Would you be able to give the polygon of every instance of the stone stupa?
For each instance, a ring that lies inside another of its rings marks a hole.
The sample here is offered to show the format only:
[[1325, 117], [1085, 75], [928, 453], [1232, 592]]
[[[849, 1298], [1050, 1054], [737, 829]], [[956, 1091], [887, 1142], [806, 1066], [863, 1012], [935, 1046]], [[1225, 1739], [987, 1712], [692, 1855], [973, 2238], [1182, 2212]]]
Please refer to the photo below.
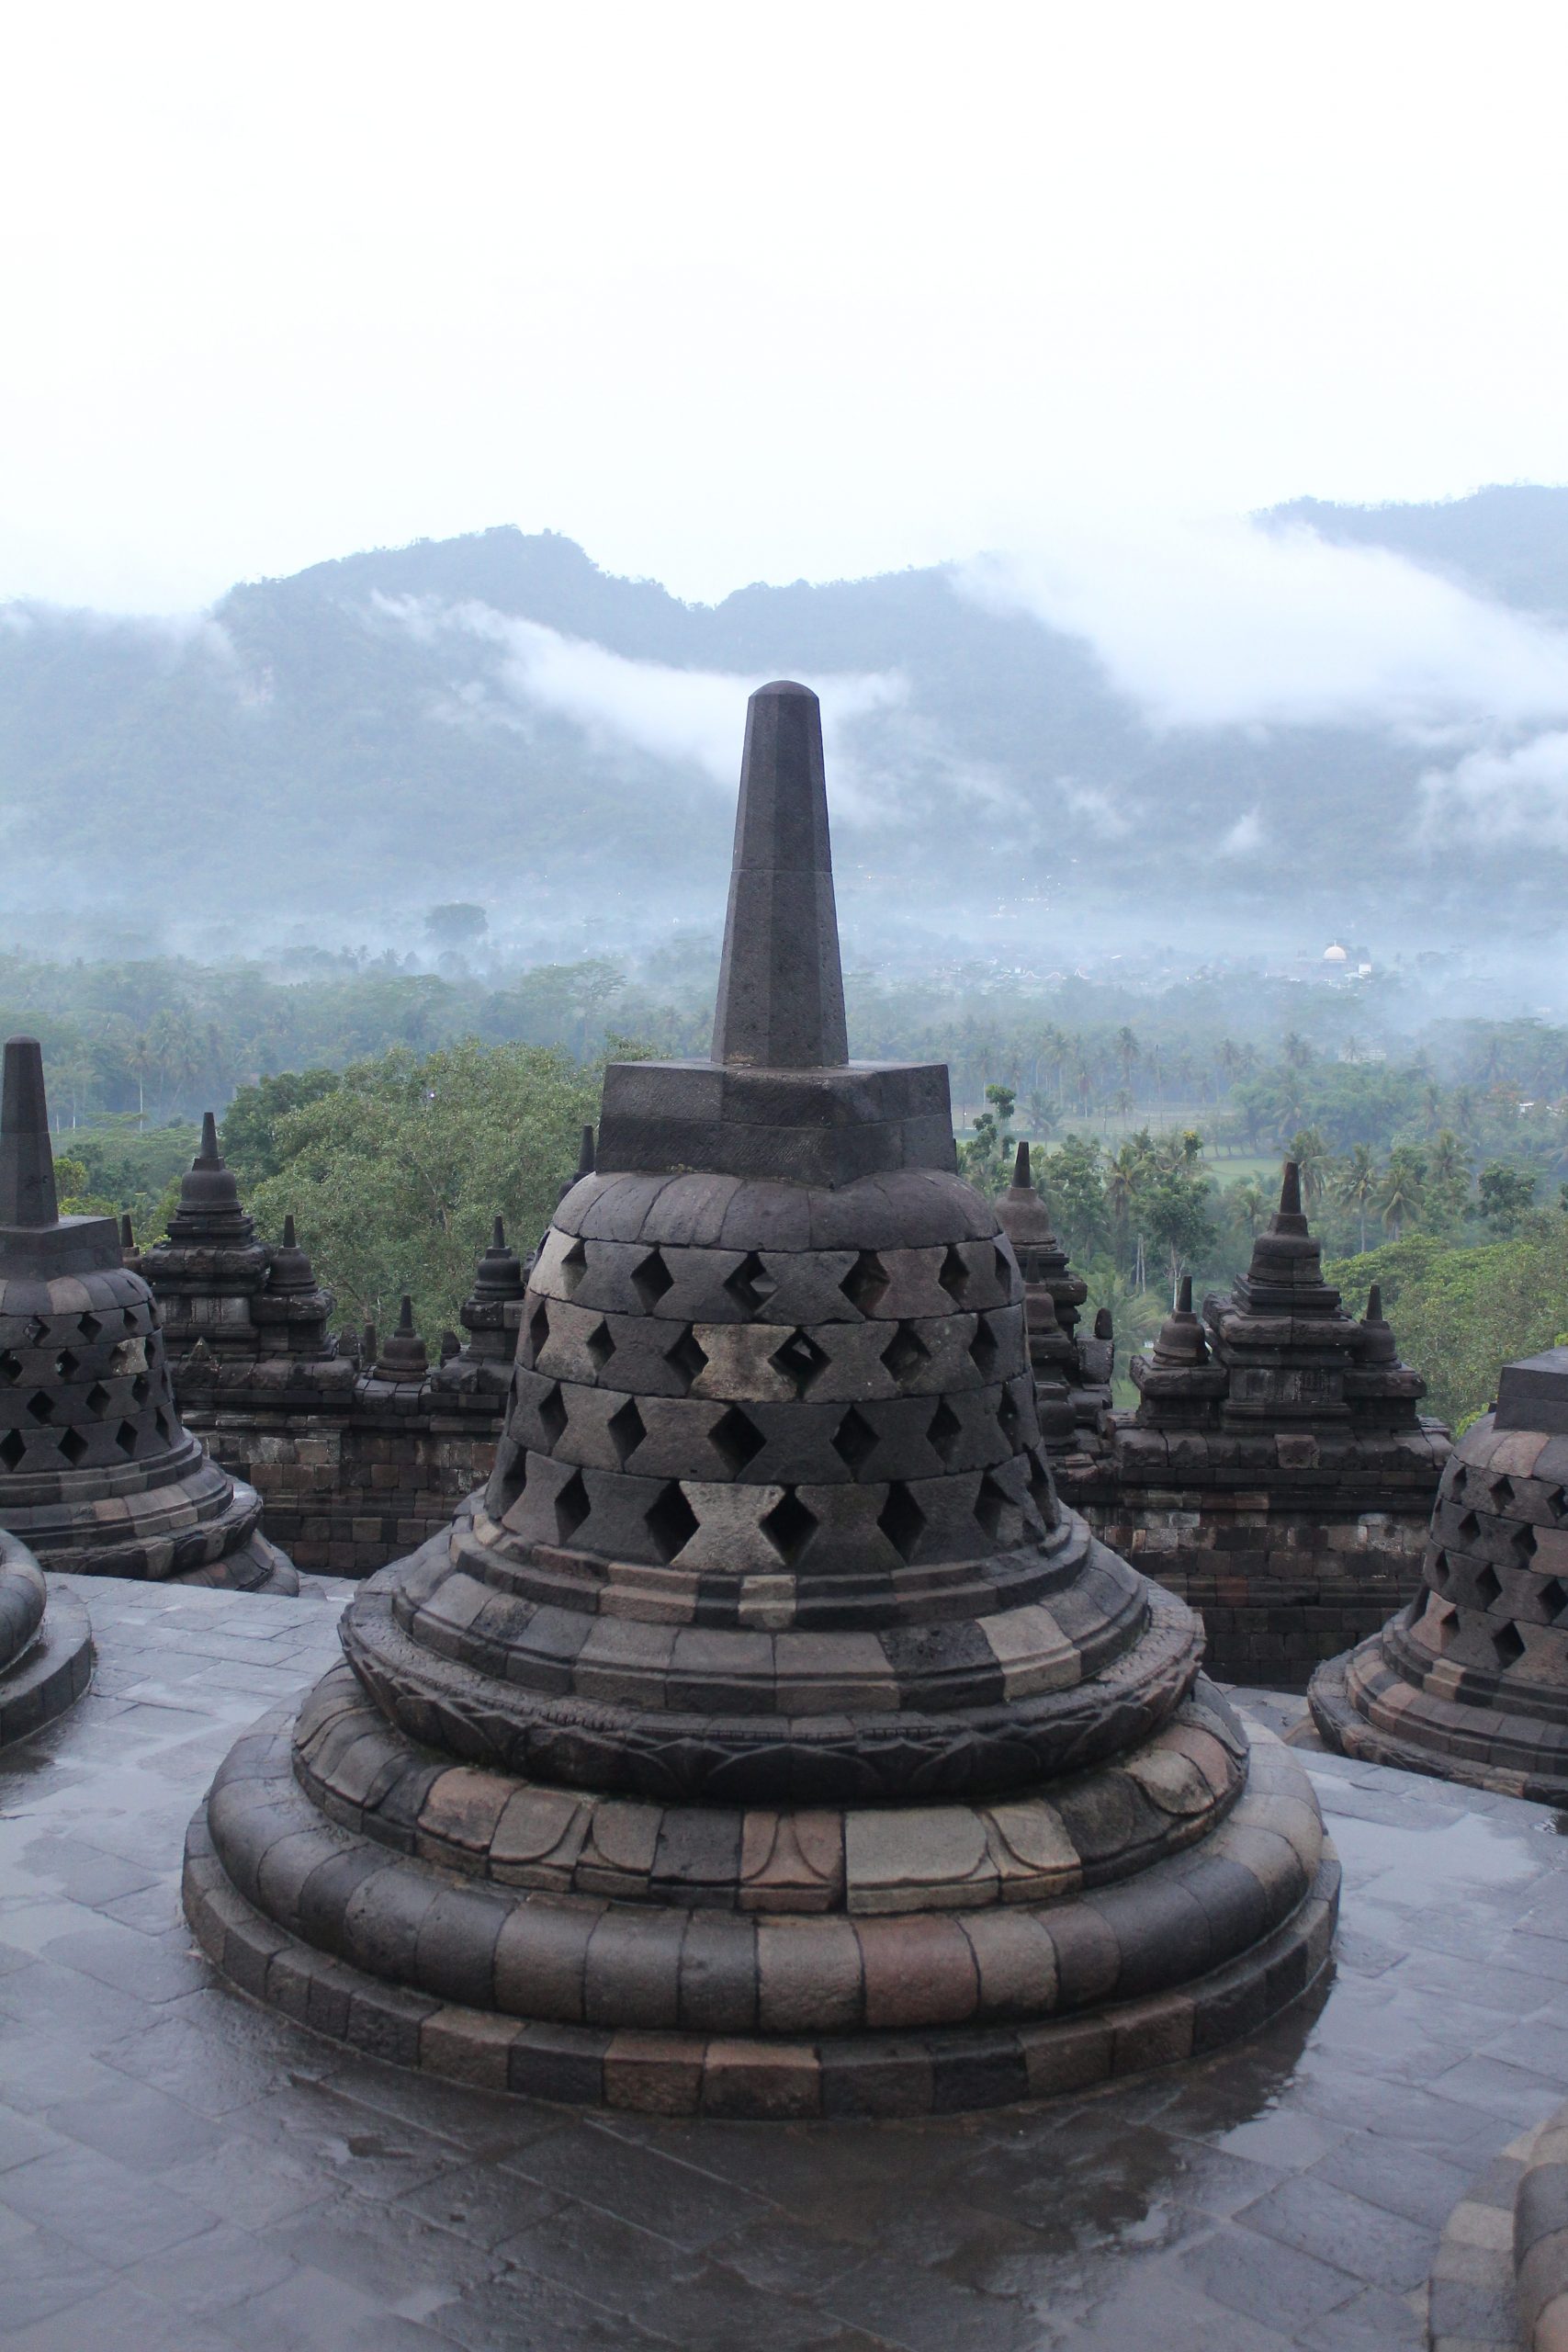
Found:
[[51, 1590], [31, 1553], [17, 1537], [0, 1529], [0, 1750], [26, 1736], [63, 1713], [89, 1687], [94, 1652], [88, 1613], [74, 1594], [57, 1583]]
[[0, 1122], [0, 1521], [47, 1568], [292, 1593], [299, 1589], [293, 1566], [259, 1532], [261, 1503], [254, 1491], [220, 1470], [179, 1421], [155, 1302], [143, 1275], [124, 1264], [118, 1226], [114, 1216], [59, 1216], [39, 1045], [35, 1039], [11, 1038], [5, 1044]]
[[1012, 1247], [1023, 1280], [1027, 1340], [1043, 1438], [1050, 1453], [1089, 1459], [1102, 1453], [1109, 1441], [1114, 1345], [1097, 1329], [1092, 1337], [1079, 1334], [1077, 1328], [1089, 1289], [1082, 1278], [1073, 1273], [1045, 1204], [1032, 1182], [1029, 1140], [1017, 1143], [1012, 1180], [997, 1201], [998, 1222]]
[[1308, 1689], [1312, 1715], [1326, 1745], [1346, 1754], [1559, 1805], [1568, 1804], [1568, 1346], [1504, 1366], [1495, 1409], [1470, 1426], [1449, 1459], [1434, 1507], [1419, 1594], [1368, 1641], [1322, 1666]]
[[1290, 1751], [1246, 1725], [1200, 1674], [1200, 1623], [1059, 1507], [1035, 1418], [1019, 1268], [992, 1205], [957, 1177], [946, 1069], [848, 1061], [817, 697], [784, 683], [751, 697], [712, 1059], [609, 1067], [596, 1165], [562, 1200], [530, 1276], [507, 1420], [491, 1479], [441, 1535], [362, 1585], [342, 1621], [344, 1663], [235, 1745], [190, 1829], [185, 1894], [192, 1927], [228, 1979], [308, 2026], [384, 2057], [477, 2084], [638, 2109], [723, 2115], [914, 2114], [1043, 2096], [1212, 2049], [1258, 2026], [1312, 1985], [1328, 1959], [1338, 1875], [1308, 1782]]

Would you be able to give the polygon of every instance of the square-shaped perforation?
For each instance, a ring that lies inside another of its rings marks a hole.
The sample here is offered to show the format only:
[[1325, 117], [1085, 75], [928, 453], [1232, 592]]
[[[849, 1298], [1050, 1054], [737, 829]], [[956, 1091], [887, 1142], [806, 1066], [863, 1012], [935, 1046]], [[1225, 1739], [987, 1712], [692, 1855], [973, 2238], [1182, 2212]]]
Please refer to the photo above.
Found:
[[835, 1452], [852, 1474], [856, 1476], [875, 1449], [878, 1442], [877, 1432], [868, 1419], [852, 1404], [840, 1421], [831, 1441]]
[[931, 1351], [914, 1326], [907, 1321], [900, 1321], [881, 1354], [881, 1362], [894, 1380], [901, 1385], [930, 1361]]
[[799, 1561], [818, 1524], [818, 1518], [800, 1498], [795, 1488], [789, 1486], [779, 1501], [760, 1521], [761, 1531], [776, 1551], [784, 1566], [792, 1567]]
[[706, 1367], [708, 1359], [691, 1327], [682, 1328], [664, 1353], [663, 1360], [682, 1382], [684, 1390], [688, 1392], [694, 1383]]
[[678, 1481], [667, 1481], [645, 1514], [645, 1524], [660, 1563], [670, 1565], [695, 1532], [700, 1522]]
[[673, 1279], [660, 1251], [654, 1248], [638, 1263], [632, 1272], [632, 1286], [645, 1311], [650, 1312], [673, 1285]]
[[710, 1432], [711, 1442], [732, 1476], [739, 1476], [767, 1443], [764, 1434], [739, 1407], [731, 1404], [718, 1419]]
[[755, 1251], [749, 1253], [724, 1281], [723, 1289], [747, 1317], [755, 1316], [773, 1297], [778, 1287], [777, 1281], [768, 1271], [761, 1256]]
[[773, 1354], [770, 1361], [773, 1367], [794, 1383], [797, 1398], [805, 1396], [829, 1360], [827, 1354], [804, 1329], [796, 1328]]

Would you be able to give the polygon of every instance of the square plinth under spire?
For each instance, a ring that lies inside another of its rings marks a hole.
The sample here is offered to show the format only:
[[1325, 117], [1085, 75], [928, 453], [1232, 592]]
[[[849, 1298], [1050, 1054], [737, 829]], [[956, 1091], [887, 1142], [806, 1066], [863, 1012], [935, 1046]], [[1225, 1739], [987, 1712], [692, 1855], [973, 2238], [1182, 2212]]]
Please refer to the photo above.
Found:
[[741, 1177], [837, 1187], [866, 1175], [909, 1168], [956, 1170], [948, 1075], [945, 1066], [859, 1063], [816, 1069], [746, 1069], [712, 1062], [614, 1063], [606, 1069], [596, 1161], [600, 1171], [696, 1170]]

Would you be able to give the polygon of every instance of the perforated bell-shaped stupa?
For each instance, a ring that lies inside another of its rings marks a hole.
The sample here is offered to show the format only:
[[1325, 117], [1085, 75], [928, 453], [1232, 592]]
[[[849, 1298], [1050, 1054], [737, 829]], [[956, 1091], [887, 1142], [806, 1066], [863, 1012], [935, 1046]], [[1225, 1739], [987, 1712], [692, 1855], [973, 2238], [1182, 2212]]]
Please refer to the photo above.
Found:
[[1331, 1938], [1337, 1875], [1308, 1783], [1288, 1751], [1246, 1726], [1201, 1675], [1198, 1619], [1093, 1538], [1057, 1501], [1035, 1419], [1019, 1267], [993, 1206], [957, 1177], [946, 1069], [848, 1060], [817, 697], [785, 683], [751, 697], [717, 1016], [709, 1060], [610, 1066], [595, 1169], [567, 1192], [532, 1271], [495, 1473], [447, 1531], [362, 1586], [343, 1619], [344, 1665], [233, 1749], [190, 1832], [187, 1916], [225, 1974], [303, 2021], [382, 2055], [478, 2083], [627, 2108], [728, 2115], [908, 2114], [1043, 2095], [1213, 2047], [1261, 2023], [1317, 1977]]
[[124, 1264], [118, 1227], [114, 1216], [59, 1216], [39, 1045], [26, 1037], [5, 1045], [0, 1124], [0, 1525], [15, 1533], [45, 1568], [296, 1593], [299, 1578], [286, 1556], [260, 1534], [261, 1502], [254, 1490], [221, 1470], [181, 1423], [174, 1398], [155, 1301], [141, 1273]]
[[[1502, 1367], [1495, 1409], [1471, 1425], [1448, 1460], [1432, 1515], [1420, 1592], [1371, 1638], [1320, 1668], [1308, 1690], [1312, 1713], [1325, 1743], [1340, 1752], [1560, 1805], [1568, 1804], [1568, 1346]], [[1381, 1302], [1372, 1300], [1366, 1319], [1381, 1353]]]

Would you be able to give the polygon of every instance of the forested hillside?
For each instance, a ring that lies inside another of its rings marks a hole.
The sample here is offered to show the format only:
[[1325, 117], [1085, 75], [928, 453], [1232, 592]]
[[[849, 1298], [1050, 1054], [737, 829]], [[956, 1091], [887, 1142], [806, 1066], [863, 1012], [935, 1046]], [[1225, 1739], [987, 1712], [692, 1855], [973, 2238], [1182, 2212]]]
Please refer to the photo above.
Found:
[[[802, 673], [825, 692], [841, 899], [850, 938], [874, 950], [911, 922], [944, 950], [976, 946], [1033, 967], [1131, 933], [1275, 950], [1334, 934], [1466, 937], [1500, 949], [1558, 920], [1568, 848], [1560, 821], [1532, 841], [1433, 827], [1419, 781], [1434, 758], [1432, 729], [1397, 707], [1372, 721], [1360, 706], [1331, 724], [1317, 703], [1265, 723], [1167, 718], [1117, 684], [1086, 633], [1054, 626], [953, 566], [831, 584], [744, 588], [710, 608], [602, 571], [568, 537], [505, 529], [358, 556], [235, 589], [200, 623], [136, 622], [17, 605], [0, 609], [0, 936], [51, 951], [124, 954], [167, 943], [213, 957], [284, 938], [407, 945], [433, 902], [473, 900], [523, 953], [565, 961], [654, 941], [675, 921], [716, 925], [721, 911], [745, 691], [763, 675]], [[1568, 607], [1568, 492], [1521, 489], [1430, 508], [1285, 510], [1279, 522], [1339, 544], [1374, 543], [1540, 620]]]

